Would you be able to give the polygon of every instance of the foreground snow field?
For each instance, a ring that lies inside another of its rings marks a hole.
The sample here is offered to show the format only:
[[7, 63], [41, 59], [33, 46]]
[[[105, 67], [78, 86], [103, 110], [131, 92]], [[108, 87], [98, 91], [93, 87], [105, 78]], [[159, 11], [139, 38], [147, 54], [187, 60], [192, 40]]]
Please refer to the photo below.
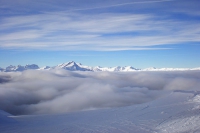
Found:
[[78, 132], [86, 133], [90, 132], [97, 133], [107, 133], [105, 132], [114, 133], [132, 132], [145, 133], [151, 132], [154, 133], [159, 132], [168, 133], [193, 132], [200, 132], [200, 96], [199, 92], [191, 91], [174, 91], [166, 95], [153, 101], [141, 104], [124, 107], [115, 108], [84, 111], [63, 114], [43, 115], [29, 115], [13, 116], [8, 114], [3, 111], [0, 111], [0, 125], [1, 133], [40, 133], [44, 132], [53, 133], [61, 133]]

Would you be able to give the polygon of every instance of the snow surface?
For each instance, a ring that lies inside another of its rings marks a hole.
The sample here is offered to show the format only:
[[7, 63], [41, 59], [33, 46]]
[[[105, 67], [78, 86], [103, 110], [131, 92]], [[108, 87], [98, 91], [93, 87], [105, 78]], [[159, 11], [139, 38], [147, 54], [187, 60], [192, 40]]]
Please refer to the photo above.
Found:
[[99, 66], [93, 67], [82, 65], [81, 63], [77, 63], [73, 61], [71, 61], [69, 62], [60, 64], [56, 66], [52, 67], [46, 66], [39, 68], [38, 65], [35, 64], [23, 66], [20, 65], [16, 66], [9, 65], [11, 66], [6, 67], [6, 69], [0, 68], [0, 72], [9, 72], [22, 71], [31, 69], [44, 70], [61, 69], [63, 69], [71, 71], [100, 71], [117, 72], [123, 72], [140, 71], [181, 71], [196, 70], [200, 70], [200, 66], [199, 68], [156, 68], [154, 67], [142, 69], [135, 68], [131, 66], [127, 66], [123, 67], [119, 66], [113, 67], [101, 67]]
[[131, 106], [114, 108], [94, 110], [84, 111], [77, 112], [64, 114], [42, 115], [31, 115], [13, 116], [3, 111], [0, 111], [0, 129], [1, 133], [11, 133], [15, 132], [24, 133], [41, 133], [45, 132], [52, 133], [67, 133], [71, 132], [76, 133], [82, 132], [83, 133], [126, 133], [130, 132], [145, 133], [169, 133], [196, 132], [196, 133], [200, 132], [200, 93], [193, 91], [174, 91], [160, 98], [150, 102]]

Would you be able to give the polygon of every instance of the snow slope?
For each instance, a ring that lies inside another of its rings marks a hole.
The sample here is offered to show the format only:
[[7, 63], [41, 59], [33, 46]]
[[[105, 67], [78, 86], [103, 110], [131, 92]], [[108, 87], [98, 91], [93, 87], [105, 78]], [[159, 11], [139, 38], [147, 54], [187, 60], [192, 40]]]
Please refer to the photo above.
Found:
[[[192, 132], [200, 132], [200, 96], [199, 92], [191, 91], [175, 91], [165, 95], [165, 96], [150, 102], [142, 104], [134, 105], [126, 107], [122, 107], [106, 109], [94, 110], [77, 112], [64, 114], [42, 115], [11, 116], [7, 118], [18, 121], [14, 123], [10, 122], [10, 123], [0, 124], [1, 133], [11, 133], [15, 132], [26, 133], [41, 133], [45, 132], [52, 133], [67, 133], [71, 132], [76, 133], [82, 132], [83, 133], [126, 133], [130, 132], [149, 133], [169, 133]], [[0, 118], [4, 117], [4, 113], [0, 113]]]

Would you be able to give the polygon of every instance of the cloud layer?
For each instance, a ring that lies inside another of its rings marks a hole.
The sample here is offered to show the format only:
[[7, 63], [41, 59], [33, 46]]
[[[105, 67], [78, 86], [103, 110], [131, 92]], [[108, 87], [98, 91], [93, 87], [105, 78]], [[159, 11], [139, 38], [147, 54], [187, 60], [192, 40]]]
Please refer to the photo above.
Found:
[[187, 71], [189, 72], [144, 72], [122, 73], [96, 72], [73, 72], [62, 70], [47, 71], [27, 70], [29, 71], [10, 73], [0, 73], [0, 109], [4, 110], [14, 115], [50, 113], [61, 113], [84, 110], [103, 108], [107, 108], [125, 106], [147, 102], [153, 100], [174, 90], [199, 90], [200, 84], [199, 82], [200, 76], [199, 72]]

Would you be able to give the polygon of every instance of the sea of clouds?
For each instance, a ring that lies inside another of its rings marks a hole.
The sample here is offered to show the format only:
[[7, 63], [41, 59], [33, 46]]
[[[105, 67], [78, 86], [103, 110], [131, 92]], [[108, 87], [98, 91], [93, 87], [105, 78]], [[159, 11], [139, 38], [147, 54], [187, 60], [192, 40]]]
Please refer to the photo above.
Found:
[[126, 106], [148, 102], [170, 93], [176, 90], [185, 90], [200, 91], [200, 71], [184, 71], [162, 72], [74, 72], [63, 70], [37, 71], [39, 70], [28, 70], [23, 72], [0, 72], [0, 109], [15, 115], [36, 114], [43, 114], [62, 113], [85, 110], [104, 108], [108, 108]]

